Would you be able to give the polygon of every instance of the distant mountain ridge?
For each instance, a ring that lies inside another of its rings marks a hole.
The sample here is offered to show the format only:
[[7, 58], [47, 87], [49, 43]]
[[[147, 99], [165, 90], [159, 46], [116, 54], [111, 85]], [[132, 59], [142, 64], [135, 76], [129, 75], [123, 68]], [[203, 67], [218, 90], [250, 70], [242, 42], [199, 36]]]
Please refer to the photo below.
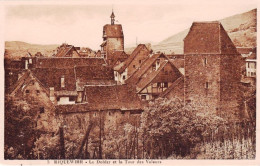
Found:
[[[219, 20], [222, 24], [231, 39], [237, 47], [255, 47], [256, 45], [256, 40], [257, 32], [256, 34], [257, 14], [257, 9], [253, 9], [253, 10], [240, 14], [239, 14], [225, 18], [221, 20]], [[153, 45], [152, 48], [155, 51], [159, 51], [164, 52], [168, 54], [172, 53], [181, 54], [183, 53], [183, 40], [189, 31], [189, 29], [186, 29], [176, 34], [171, 36], [160, 42], [156, 45]]]
[[53, 54], [53, 50], [55, 50], [59, 45], [54, 44], [52, 45], [48, 45], [32, 44], [20, 41], [6, 41], [5, 44], [5, 58], [14, 59], [18, 59], [22, 57], [23, 56], [27, 55], [28, 51], [29, 52], [34, 56], [37, 52], [41, 52], [44, 56], [50, 56]]

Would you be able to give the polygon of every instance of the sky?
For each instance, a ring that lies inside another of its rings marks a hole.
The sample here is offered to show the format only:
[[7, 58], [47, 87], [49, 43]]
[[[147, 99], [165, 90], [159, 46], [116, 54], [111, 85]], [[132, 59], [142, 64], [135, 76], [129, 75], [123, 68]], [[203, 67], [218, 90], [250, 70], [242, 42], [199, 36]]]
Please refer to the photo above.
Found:
[[178, 0], [172, 1], [168, 0], [146, 1], [121, 1], [111, 0], [105, 1], [99, 0], [94, 2], [92, 1], [45, 1], [35, 2], [35, 1], [15, 3], [5, 3], [4, 8], [4, 37], [5, 41], [22, 41], [35, 44], [61, 44], [65, 42], [76, 46], [85, 47], [89, 47], [95, 50], [99, 49], [102, 42], [103, 25], [110, 24], [110, 15], [113, 8], [115, 14], [116, 24], [122, 24], [123, 28], [125, 43], [125, 47], [132, 46], [136, 43], [145, 43], [149, 42], [155, 44], [181, 31], [190, 27], [193, 21], [212, 21], [249, 11], [257, 7], [257, 0], [211, 0]]

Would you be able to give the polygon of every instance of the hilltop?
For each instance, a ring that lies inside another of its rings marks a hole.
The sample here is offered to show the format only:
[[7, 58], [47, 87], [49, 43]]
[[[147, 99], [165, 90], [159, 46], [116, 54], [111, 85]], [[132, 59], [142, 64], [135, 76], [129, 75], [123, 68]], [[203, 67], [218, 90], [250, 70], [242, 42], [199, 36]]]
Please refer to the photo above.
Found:
[[[256, 45], [256, 25], [257, 21], [256, 17], [257, 13], [257, 9], [253, 9], [253, 10], [240, 14], [239, 14], [225, 18], [221, 20], [219, 20], [222, 24], [225, 29], [228, 33], [231, 39], [237, 47], [255, 47]], [[173, 52], [177, 54], [183, 53], [183, 40], [189, 31], [189, 29], [185, 29], [185, 30], [171, 36], [160, 42], [156, 45], [153, 45], [152, 48], [155, 51], [159, 51], [167, 53], [173, 53]]]
[[50, 45], [46, 45], [32, 44], [24, 42], [18, 41], [6, 41], [5, 44], [5, 49], [6, 51], [5, 58], [14, 59], [18, 59], [23, 56], [24, 56], [29, 52], [33, 55], [34, 55], [38, 52], [40, 52], [45, 56], [51, 56], [53, 52], [59, 45], [54, 45], [56, 44]]

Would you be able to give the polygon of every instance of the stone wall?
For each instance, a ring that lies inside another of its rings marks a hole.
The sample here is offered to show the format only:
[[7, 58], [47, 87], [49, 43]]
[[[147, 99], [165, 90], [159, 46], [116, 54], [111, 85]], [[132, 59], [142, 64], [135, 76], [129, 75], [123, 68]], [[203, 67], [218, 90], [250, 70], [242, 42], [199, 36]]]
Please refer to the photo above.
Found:
[[185, 78], [184, 83], [185, 101], [186, 103], [191, 102], [195, 104], [198, 108], [201, 107], [206, 107], [211, 109], [212, 110], [218, 110], [218, 108], [220, 97], [220, 56], [218, 55], [209, 55], [205, 54], [207, 55], [185, 55]]
[[124, 38], [107, 38], [107, 44], [106, 48], [107, 52], [107, 59], [111, 59], [112, 58], [108, 56], [110, 56], [113, 54], [110, 54], [116, 50], [124, 50]]

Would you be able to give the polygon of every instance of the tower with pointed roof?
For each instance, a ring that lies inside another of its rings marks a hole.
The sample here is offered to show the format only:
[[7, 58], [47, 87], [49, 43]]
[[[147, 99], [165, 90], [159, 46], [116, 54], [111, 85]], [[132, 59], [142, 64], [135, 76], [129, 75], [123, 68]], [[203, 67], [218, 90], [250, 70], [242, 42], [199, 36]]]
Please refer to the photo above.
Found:
[[222, 116], [226, 116], [232, 112], [238, 112], [238, 103], [239, 95], [238, 87], [240, 80], [240, 69], [239, 64], [241, 59], [240, 55], [237, 51], [235, 46], [220, 22], [215, 21], [213, 22], [194, 22], [191, 27], [189, 32], [184, 40], [184, 57], [185, 63], [184, 67], [185, 71], [184, 87], [185, 95], [185, 103], [191, 103], [198, 107], [209, 111], [210, 110], [214, 111]]
[[123, 51], [124, 49], [124, 36], [122, 26], [121, 24], [115, 24], [115, 15], [112, 9], [112, 12], [110, 16], [111, 20], [111, 24], [108, 24], [104, 25], [103, 30], [103, 41], [101, 45], [101, 54], [107, 61], [109, 65], [116, 57], [114, 57], [114, 53], [117, 51]]

